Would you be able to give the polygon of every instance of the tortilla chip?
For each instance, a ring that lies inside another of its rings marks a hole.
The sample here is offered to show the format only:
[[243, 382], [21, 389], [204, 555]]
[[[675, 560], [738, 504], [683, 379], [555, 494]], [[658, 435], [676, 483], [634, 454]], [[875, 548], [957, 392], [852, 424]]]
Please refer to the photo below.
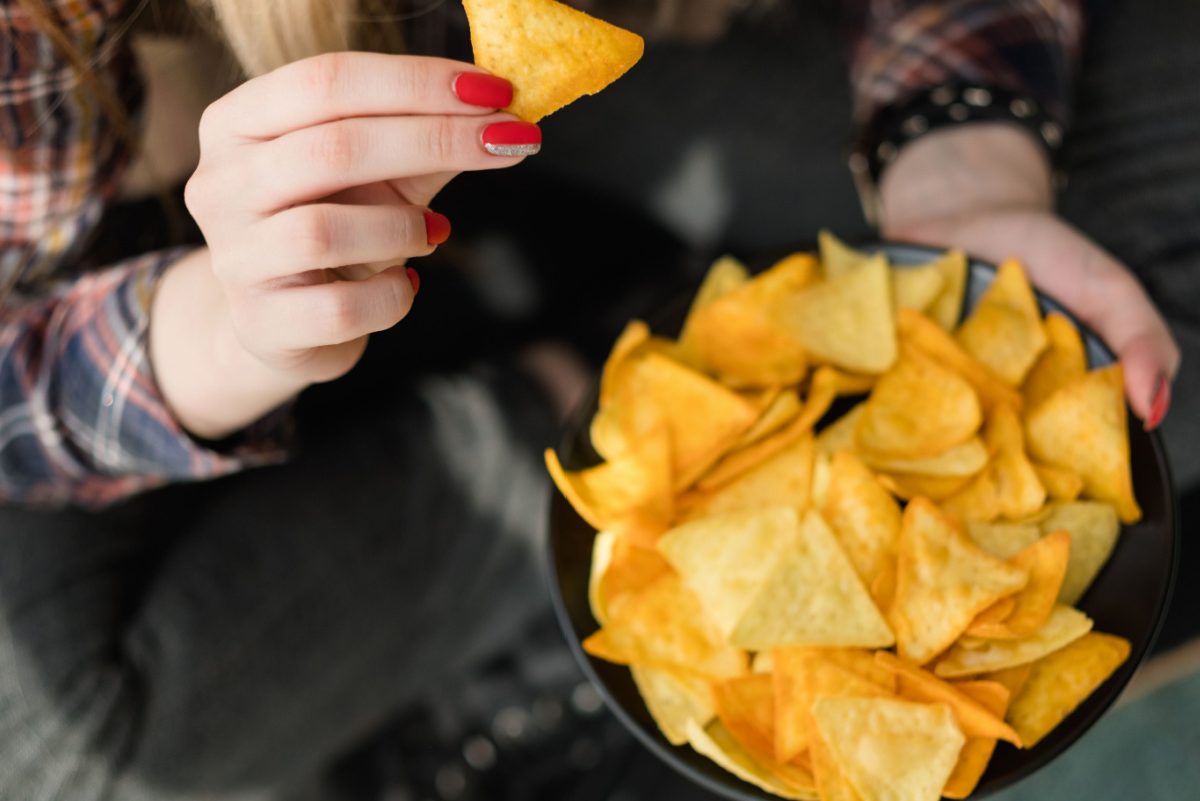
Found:
[[602, 409], [611, 403], [617, 395], [617, 386], [623, 381], [625, 369], [628, 365], [630, 357], [645, 343], [650, 339], [651, 333], [649, 327], [641, 320], [632, 320], [626, 326], [614, 344], [609, 356], [605, 363], [600, 382], [599, 404]]
[[601, 583], [611, 561], [612, 552], [617, 540], [617, 535], [610, 531], [598, 532], [593, 542], [592, 557], [589, 575], [588, 594], [590, 608], [595, 619], [602, 625], [607, 618], [607, 605], [601, 591]]
[[1077, 499], [1083, 490], [1083, 480], [1081, 476], [1073, 471], [1059, 467], [1033, 462], [1032, 466], [1037, 477], [1051, 499], [1058, 501], [1073, 501]]
[[1083, 478], [1086, 495], [1096, 499], [1110, 501], [1116, 506], [1120, 520], [1125, 523], [1136, 523], [1142, 516], [1133, 492], [1122, 367], [1118, 363], [1091, 372], [1058, 390], [1027, 415], [1025, 423], [1030, 453], [1044, 463], [1074, 471]]
[[953, 643], [979, 613], [996, 601], [1021, 589], [1027, 581], [1027, 574], [987, 553], [970, 541], [932, 502], [918, 498], [909, 503], [904, 512], [899, 547], [896, 595], [888, 614], [896, 633], [899, 656], [918, 664], [926, 663]]
[[813, 464], [813, 437], [806, 433], [802, 438], [729, 482], [706, 493], [705, 497], [686, 514], [689, 520], [716, 514], [788, 504], [801, 512], [809, 506]]
[[1094, 632], [1086, 634], [1060, 649], [1045, 656], [1033, 663], [1031, 673], [1021, 692], [1013, 700], [1007, 717], [1021, 736], [1025, 748], [1032, 748], [1052, 730], [1125, 662], [1130, 652], [1130, 643], [1124, 638]]
[[990, 672], [1031, 662], [1065, 646], [1090, 631], [1093, 622], [1085, 614], [1071, 607], [1058, 605], [1052, 611], [1045, 624], [1034, 633], [1023, 638], [1004, 640], [988, 640], [966, 637], [949, 651], [935, 666], [935, 673], [939, 676], [952, 678]]
[[934, 303], [942, 291], [945, 279], [942, 273], [934, 262], [923, 266], [905, 267], [897, 267], [892, 269], [893, 302], [894, 308], [909, 308], [924, 312]]
[[[982, 674], [981, 679], [1004, 686], [1008, 690], [1009, 698], [1014, 698], [1020, 693], [1032, 671], [1032, 662], [996, 671]], [[959, 682], [960, 685], [967, 682]]]
[[983, 418], [976, 393], [965, 380], [926, 357], [914, 352], [904, 354], [894, 367], [880, 378], [868, 399], [857, 429], [857, 444], [861, 450], [882, 457], [915, 457], [934, 456], [967, 440], [978, 431]]
[[971, 521], [966, 524], [967, 533], [980, 547], [999, 558], [1007, 560], [1034, 543], [1040, 538], [1041, 532], [1036, 524], [1003, 522], [989, 523]]
[[901, 309], [897, 314], [897, 326], [901, 342], [901, 351], [907, 348], [920, 351], [944, 367], [955, 372], [971, 384], [984, 407], [1002, 403], [1019, 409], [1023, 400], [1021, 394], [1006, 384], [964, 350], [948, 333], [927, 317], [911, 309]]
[[752, 427], [744, 433], [734, 447], [734, 452], [754, 444], [784, 428], [800, 414], [804, 405], [795, 389], [788, 389], [777, 394]]
[[678, 351], [682, 362], [696, 369], [702, 369], [706, 366], [699, 352], [695, 334], [696, 318], [700, 310], [746, 283], [749, 279], [749, 273], [745, 266], [736, 258], [726, 255], [713, 262], [705, 276], [692, 302], [678, 338]]
[[513, 100], [506, 110], [526, 121], [535, 122], [585, 95], [595, 94], [617, 79], [640, 60], [645, 46], [641, 37], [553, 0], [464, 0], [476, 65], [507, 79], [513, 84]]
[[994, 454], [992, 462], [988, 468], [995, 486], [1000, 515], [1010, 519], [1020, 519], [1038, 511], [1045, 504], [1046, 492], [1025, 452], [1021, 424], [1013, 408], [1003, 405], [996, 405], [990, 410], [983, 437]]
[[1032, 634], [1045, 623], [1055, 605], [1067, 568], [1072, 537], [1065, 531], [1055, 531], [1043, 537], [1012, 557], [1010, 563], [1028, 572], [1030, 577], [1027, 585], [1014, 596], [1015, 606], [1010, 613], [999, 622], [976, 620], [967, 632], [972, 636], [996, 639], [1014, 639]]
[[840, 698], [824, 697], [813, 702], [812, 713], [820, 738], [857, 793], [864, 799], [937, 799], [952, 772], [965, 741], [948, 706], [941, 704], [926, 704], [883, 698]]
[[996, 602], [978, 614], [967, 629], [967, 633], [977, 636], [987, 636], [979, 632], [977, 627], [1000, 624], [1014, 611], [1016, 605], [1015, 596], [1009, 596]]
[[850, 247], [829, 231], [822, 229], [818, 234], [818, 247], [822, 269], [826, 279], [839, 277], [848, 274], [856, 268], [873, 261], [882, 261], [883, 265], [887, 266], [886, 256], [882, 254], [868, 254]]
[[780, 322], [812, 358], [857, 373], [878, 374], [890, 368], [896, 359], [896, 334], [891, 298], [890, 277], [885, 261], [874, 261], [848, 273], [811, 286], [794, 296], [784, 299], [780, 309]]
[[597, 534], [593, 551], [593, 582], [589, 586], [589, 595], [594, 615], [599, 623], [604, 623], [609, 615], [609, 609], [623, 597], [637, 593], [662, 575], [670, 571], [670, 566], [657, 551], [626, 537], [621, 537], [612, 530]]
[[639, 592], [609, 610], [609, 619], [604, 628], [584, 641], [584, 650], [598, 657], [623, 664], [637, 664], [674, 670], [715, 679], [739, 675], [746, 672], [747, 658], [745, 653], [728, 645], [693, 593], [686, 588], [679, 576], [669, 573], [661, 576]]
[[630, 666], [631, 673], [640, 694], [649, 712], [668, 741], [673, 745], [687, 744], [687, 724], [692, 721], [703, 727], [716, 716], [712, 687], [708, 681], [679, 671], [665, 670], [636, 664]]
[[739, 647], [756, 651], [786, 645], [817, 645], [871, 647], [887, 647], [894, 643], [895, 638], [829, 527], [817, 512], [809, 511], [800, 522], [798, 547], [783, 552], [773, 563], [773, 571], [730, 635], [730, 642]]
[[1004, 722], [1002, 713], [997, 714], [962, 691], [960, 687], [941, 680], [929, 672], [907, 662], [886, 651], [880, 651], [875, 653], [875, 659], [878, 664], [895, 673], [899, 680], [899, 692], [904, 699], [923, 703], [948, 705], [953, 712], [959, 728], [967, 737], [979, 737], [1005, 740], [1015, 745], [1021, 745], [1017, 732]]
[[1080, 501], [1053, 505], [1049, 515], [1039, 523], [1042, 531], [1066, 530], [1070, 535], [1071, 541], [1069, 559], [1058, 597], [1059, 603], [1074, 606], [1079, 602], [1111, 555], [1120, 533], [1120, 526], [1115, 509], [1108, 503], [1101, 502]]
[[855, 448], [856, 439], [856, 430], [865, 408], [865, 401], [857, 404], [835, 421], [831, 423], [818, 433], [816, 443], [818, 450], [827, 454], [832, 454], [838, 450]]
[[815, 782], [809, 773], [798, 766], [781, 766], [772, 764], [770, 768], [764, 767], [756, 756], [747, 751], [719, 721], [703, 727], [691, 720], [687, 728], [688, 741], [696, 751], [711, 759], [723, 768], [744, 781], [780, 797], [802, 801], [814, 801], [818, 798]]
[[730, 733], [750, 752], [774, 753], [774, 706], [773, 679], [770, 674], [751, 674], [727, 679], [714, 685], [714, 693], [718, 718]]
[[964, 252], [952, 249], [930, 264], [936, 267], [943, 277], [943, 286], [939, 294], [927, 311], [929, 317], [946, 331], [952, 331], [958, 326], [962, 311], [967, 275], [967, 262]]
[[993, 284], [987, 289], [970, 315], [958, 330], [956, 336], [963, 348], [993, 373], [1011, 386], [1019, 386], [1048, 343], [1035, 296], [1022, 267], [1018, 261], [1008, 260], [999, 265]]
[[908, 474], [923, 478], [954, 478], [963, 479], [975, 475], [988, 464], [988, 452], [980, 438], [976, 436], [933, 455], [920, 457], [901, 457], [877, 455], [870, 451], [863, 451], [863, 461], [873, 469], [898, 474]]
[[956, 520], [969, 524], [973, 522], [992, 522], [1000, 516], [1001, 511], [999, 490], [992, 470], [986, 469], [972, 479], [960, 490], [944, 498], [939, 504], [943, 511]]
[[[989, 763], [997, 743], [994, 738], [968, 736], [955, 767], [942, 791], [944, 797], [955, 799], [965, 799], [973, 792]], [[956, 689], [974, 700], [996, 716], [1003, 718], [1010, 699], [1010, 693], [1003, 685], [988, 681], [962, 682], [955, 685]]]
[[1083, 342], [1078, 330], [1072, 322], [1062, 314], [1051, 312], [1045, 317], [1044, 324], [1049, 344], [1024, 380], [1022, 391], [1025, 401], [1024, 407], [1028, 412], [1036, 408], [1059, 389], [1082, 377], [1087, 371], [1087, 360]]
[[863, 801], [831, 754], [829, 748], [815, 729], [815, 723], [811, 724], [814, 730], [811, 736], [811, 758], [815, 780], [817, 784], [821, 801]]
[[901, 514], [898, 505], [864, 465], [849, 451], [838, 451], [832, 458], [828, 487], [820, 511], [836, 535], [842, 547], [865, 585], [869, 588], [881, 572], [894, 562], [901, 524]]
[[962, 490], [972, 479], [973, 475], [959, 476], [932, 476], [892, 473], [879, 473], [878, 481], [891, 493], [904, 500], [910, 500], [917, 497], [924, 497], [931, 500], [939, 501], [949, 497]]

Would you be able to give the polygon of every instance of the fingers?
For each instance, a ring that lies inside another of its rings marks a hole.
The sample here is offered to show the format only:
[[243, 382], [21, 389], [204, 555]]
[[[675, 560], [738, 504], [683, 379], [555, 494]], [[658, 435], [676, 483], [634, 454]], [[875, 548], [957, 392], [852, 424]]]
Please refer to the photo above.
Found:
[[360, 281], [338, 281], [267, 292], [257, 299], [250, 319], [240, 321], [265, 351], [297, 351], [351, 342], [372, 333], [392, 328], [409, 313], [415, 292], [404, 267], [393, 267]]
[[[297, 203], [320, 198], [350, 187], [399, 178], [445, 172], [505, 168], [516, 164], [540, 147], [541, 133], [536, 125], [514, 121], [510, 115], [491, 115], [480, 117], [429, 116], [347, 119], [294, 132], [254, 148], [240, 178], [250, 207], [262, 214]], [[490, 144], [497, 139], [507, 140], [500, 145]]]
[[507, 106], [511, 99], [511, 84], [470, 64], [438, 58], [347, 52], [321, 55], [297, 61], [245, 83], [209, 107], [201, 124], [201, 142], [209, 149], [241, 141], [256, 141], [276, 138], [294, 130], [352, 117], [409, 115], [479, 115]]
[[266, 218], [242, 230], [244, 241], [233, 244], [248, 255], [224, 271], [221, 277], [234, 285], [249, 286], [294, 274], [349, 265], [382, 262], [393, 264], [429, 254], [447, 236], [448, 224], [443, 217], [420, 207], [395, 205], [363, 206], [324, 203], [297, 206]]

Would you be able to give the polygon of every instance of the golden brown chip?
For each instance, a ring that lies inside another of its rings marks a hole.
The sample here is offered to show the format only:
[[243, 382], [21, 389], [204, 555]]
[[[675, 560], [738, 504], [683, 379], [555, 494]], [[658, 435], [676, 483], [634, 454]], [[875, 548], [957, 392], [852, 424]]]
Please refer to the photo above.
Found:
[[974, 522], [993, 522], [1001, 515], [999, 490], [992, 470], [986, 469], [972, 479], [960, 490], [944, 498], [940, 503], [940, 507], [953, 518], [967, 524]]
[[1075, 325], [1062, 314], [1052, 312], [1043, 320], [1049, 344], [1025, 378], [1022, 388], [1026, 410], [1033, 410], [1060, 388], [1082, 377], [1087, 371], [1087, 360], [1082, 339]]
[[1020, 408], [1022, 401], [1021, 395], [1002, 381], [965, 351], [948, 333], [927, 317], [911, 309], [901, 309], [897, 314], [897, 325], [902, 347], [919, 351], [967, 380], [975, 390], [985, 408], [1002, 402], [1014, 408]]
[[903, 500], [910, 500], [917, 497], [923, 497], [936, 501], [946, 499], [960, 491], [974, 478], [970, 475], [962, 476], [930, 476], [892, 473], [879, 473], [878, 480], [890, 492]]
[[892, 269], [893, 303], [895, 308], [909, 308], [924, 312], [937, 300], [944, 286], [945, 278], [935, 262], [926, 265], [913, 267], [900, 267]]
[[1032, 670], [1032, 662], [996, 671], [982, 674], [981, 678], [989, 682], [993, 682], [1004, 686], [1008, 691], [1010, 698], [1015, 698], [1023, 688]]
[[901, 515], [898, 505], [864, 465], [849, 450], [836, 452], [832, 459], [828, 486], [820, 511], [833, 530], [864, 584], [870, 588], [880, 574], [894, 562], [900, 529]]
[[847, 274], [856, 268], [873, 261], [880, 261], [886, 268], [887, 264], [886, 257], [882, 254], [868, 254], [850, 247], [829, 231], [824, 229], [818, 232], [818, 246], [822, 269], [826, 278], [834, 278]]
[[670, 743], [677, 746], [687, 743], [687, 724], [693, 720], [700, 726], [706, 726], [716, 714], [711, 684], [703, 678], [679, 671], [660, 669], [637, 664], [629, 666], [640, 695], [659, 728]]
[[770, 674], [750, 674], [726, 679], [714, 685], [717, 715], [728, 731], [750, 752], [773, 753], [774, 745], [774, 708], [773, 679]]
[[726, 484], [708, 492], [687, 512], [685, 519], [690, 520], [737, 511], [752, 510], [788, 505], [801, 512], [809, 506], [813, 465], [813, 439], [809, 433], [796, 442]]
[[1016, 554], [1009, 560], [1011, 564], [1027, 571], [1030, 577], [1028, 584], [1013, 597], [1015, 604], [1010, 613], [998, 621], [975, 621], [967, 632], [973, 636], [997, 639], [1012, 639], [1032, 634], [1046, 622], [1056, 602], [1067, 569], [1071, 540], [1067, 531], [1054, 531]]
[[1050, 498], [1057, 501], [1073, 501], [1077, 499], [1083, 490], [1083, 480], [1080, 475], [1071, 470], [1035, 462], [1032, 463], [1034, 471]]
[[732, 256], [725, 256], [718, 259], [711, 265], [692, 302], [678, 338], [678, 351], [681, 361], [696, 369], [704, 369], [705, 365], [699, 352], [695, 334], [696, 318], [702, 309], [746, 283], [749, 279], [749, 272], [741, 262]]
[[513, 85], [513, 100], [506, 110], [529, 122], [535, 122], [583, 96], [597, 93], [622, 75], [641, 59], [644, 47], [642, 38], [554, 0], [463, 0], [468, 19], [475, 63], [492, 73], [508, 79]]
[[867, 401], [857, 428], [857, 444], [861, 450], [882, 457], [916, 457], [933, 456], [968, 440], [979, 428], [982, 416], [977, 396], [969, 384], [956, 374], [943, 368], [928, 358], [915, 352], [904, 354], [895, 367], [880, 378]]
[[1020, 421], [1012, 408], [1004, 405], [996, 405], [990, 410], [983, 437], [995, 456], [988, 468], [995, 487], [1000, 516], [1010, 519], [1021, 519], [1038, 511], [1045, 504], [1046, 492], [1026, 454]]
[[1041, 462], [1077, 472], [1083, 479], [1086, 494], [1094, 499], [1110, 501], [1116, 506], [1119, 518], [1125, 523], [1137, 522], [1141, 517], [1141, 511], [1134, 497], [1131, 474], [1128, 433], [1122, 368], [1119, 363], [1091, 372], [1058, 390], [1027, 415], [1025, 423], [1030, 453]]
[[996, 601], [1021, 589], [1028, 579], [1026, 572], [998, 559], [976, 546], [931, 502], [918, 498], [909, 503], [904, 513], [900, 539], [896, 593], [889, 613], [896, 635], [900, 657], [922, 665], [951, 645], [979, 613]]
[[957, 328], [961, 315], [967, 276], [967, 262], [964, 252], [957, 250], [951, 250], [932, 263], [943, 276], [943, 288], [928, 310], [928, 316], [947, 332]]
[[781, 303], [779, 321], [812, 358], [858, 373], [877, 374], [889, 369], [896, 360], [896, 333], [891, 297], [890, 277], [885, 261], [875, 261], [842, 275], [811, 286]]
[[870, 451], [863, 451], [863, 461], [873, 469], [896, 474], [911, 475], [920, 478], [951, 478], [964, 479], [980, 472], [988, 463], [988, 452], [980, 438], [975, 436], [965, 441], [933, 455], [918, 457], [899, 457], [878, 455]]
[[1033, 663], [1032, 670], [1020, 693], [1014, 697], [1007, 717], [1021, 737], [1025, 748], [1033, 747], [1109, 677], [1130, 655], [1130, 642], [1112, 635], [1092, 632], [1084, 635], [1064, 647], [1045, 656]]
[[704, 727], [691, 720], [688, 726], [688, 741], [697, 752], [711, 759], [723, 768], [739, 778], [777, 796], [798, 801], [814, 801], [818, 798], [815, 781], [807, 770], [795, 765], [780, 765], [766, 760], [763, 755], [747, 751], [718, 720]]
[[956, 334], [963, 348], [992, 372], [1011, 386], [1019, 386], [1038, 357], [1049, 343], [1033, 291], [1019, 262], [1010, 259], [1001, 264], [993, 282]]
[[1093, 621], [1075, 608], [1058, 605], [1053, 610], [1044, 625], [1032, 634], [1018, 639], [994, 640], [965, 637], [948, 652], [935, 666], [937, 676], [952, 678], [990, 672], [1031, 662], [1070, 643], [1090, 631]]
[[[736, 444], [734, 453], [758, 442], [784, 428], [800, 414], [804, 405], [795, 389], [788, 389], [777, 394], [752, 427], [745, 432]], [[701, 480], [702, 488], [705, 482]]]
[[[942, 791], [944, 797], [955, 799], [965, 799], [973, 792], [986, 769], [997, 743], [994, 738], [968, 736], [955, 767]], [[1000, 683], [985, 681], [973, 681], [954, 684], [958, 691], [970, 697], [998, 717], [1004, 717], [1010, 698], [1010, 692]]]
[[817, 434], [816, 443], [818, 450], [827, 454], [831, 454], [842, 449], [854, 449], [856, 442], [856, 432], [859, 421], [865, 409], [865, 401], [857, 404], [835, 421], [830, 424]]
[[670, 567], [657, 550], [617, 533], [619, 529], [597, 533], [593, 550], [592, 580], [589, 587], [589, 596], [593, 613], [599, 623], [607, 621], [609, 607], [624, 596], [637, 593], [662, 575], [670, 571]]

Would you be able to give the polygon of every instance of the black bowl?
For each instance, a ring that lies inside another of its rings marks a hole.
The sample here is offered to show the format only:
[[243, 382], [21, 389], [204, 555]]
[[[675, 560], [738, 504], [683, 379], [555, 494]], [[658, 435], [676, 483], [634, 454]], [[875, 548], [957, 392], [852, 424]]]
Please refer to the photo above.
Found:
[[[1179, 551], [1176, 500], [1164, 449], [1158, 433], [1146, 433], [1132, 416], [1129, 425], [1133, 477], [1136, 495], [1145, 515], [1138, 524], [1124, 527], [1110, 559], [1078, 606], [1095, 621], [1095, 630], [1120, 635], [1132, 643], [1130, 659], [1059, 726], [1032, 749], [1020, 750], [1001, 744], [972, 797], [981, 799], [1038, 771], [1079, 739], [1115, 701], [1151, 648], [1164, 619], [1172, 589]], [[579, 663], [615, 715], [646, 746], [669, 765], [704, 788], [735, 801], [776, 801], [776, 797], [733, 776], [686, 745], [673, 747], [659, 731], [639, 695], [628, 668], [590, 657], [579, 644], [598, 628], [590, 610], [587, 589], [594, 530], [578, 516], [559, 492], [554, 493], [550, 503], [549, 550], [550, 585], [558, 619]], [[595, 391], [575, 414], [558, 455], [567, 469], [579, 469], [600, 461], [589, 443], [588, 424], [597, 407]], [[884, 244], [864, 248], [884, 251], [895, 265], [922, 264], [936, 257], [940, 252], [919, 246]], [[966, 290], [966, 309], [972, 308], [995, 275], [994, 266], [972, 260]], [[681, 326], [691, 298], [680, 298], [650, 322], [657, 333], [675, 335]], [[1082, 331], [1091, 367], [1112, 363], [1114, 356], [1097, 336], [1071, 317]], [[1043, 312], [1056, 311], [1072, 316], [1052, 299], [1038, 295]]]

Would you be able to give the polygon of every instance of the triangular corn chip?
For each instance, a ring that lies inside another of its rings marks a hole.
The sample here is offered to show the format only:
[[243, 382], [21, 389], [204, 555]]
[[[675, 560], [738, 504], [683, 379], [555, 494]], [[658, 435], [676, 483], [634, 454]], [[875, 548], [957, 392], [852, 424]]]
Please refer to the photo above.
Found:
[[944, 367], [957, 373], [971, 384], [985, 408], [1001, 402], [1016, 408], [1021, 407], [1022, 399], [1020, 393], [1007, 385], [962, 348], [948, 333], [927, 317], [911, 309], [901, 309], [897, 314], [897, 324], [902, 350], [906, 348], [920, 351]]
[[695, 320], [701, 310], [719, 298], [725, 296], [745, 283], [749, 280], [749, 272], [741, 262], [732, 256], [723, 256], [715, 261], [710, 267], [693, 300], [678, 337], [678, 351], [681, 361], [696, 369], [704, 369], [705, 365], [700, 354], [695, 338]]
[[736, 628], [785, 554], [798, 550], [799, 518], [794, 507], [769, 506], [703, 518], [677, 527], [660, 538], [658, 548], [700, 601], [724, 638], [728, 637]]
[[856, 442], [856, 430], [862, 415], [865, 410], [865, 400], [853, 407], [818, 433], [816, 443], [818, 450], [828, 454], [844, 449], [854, 449]]
[[966, 523], [966, 530], [971, 539], [982, 548], [997, 557], [1007, 560], [1034, 543], [1040, 538], [1041, 532], [1036, 524], [1000, 522], [990, 523], [972, 521]]
[[886, 647], [894, 643], [895, 638], [832, 532], [817, 512], [809, 511], [801, 521], [797, 548], [783, 552], [774, 563], [773, 570], [730, 636], [730, 642], [741, 648], [760, 650], [786, 645], [813, 645]]
[[647, 324], [639, 320], [632, 320], [626, 326], [614, 344], [603, 368], [600, 384], [599, 405], [602, 409], [610, 404], [619, 394], [619, 388], [626, 377], [631, 358], [652, 336]]
[[875, 659], [878, 664], [895, 673], [899, 679], [898, 690], [903, 699], [924, 703], [949, 705], [961, 731], [969, 737], [979, 737], [1003, 739], [1015, 745], [1021, 745], [1017, 734], [1003, 719], [956, 686], [942, 680], [931, 673], [885, 651], [875, 652]]
[[1048, 343], [1034, 293], [1019, 262], [1010, 260], [1002, 263], [991, 286], [987, 289], [970, 315], [958, 330], [957, 337], [963, 348], [992, 372], [1011, 386], [1019, 386]]
[[896, 634], [900, 656], [919, 665], [927, 662], [953, 643], [979, 613], [996, 601], [1021, 589], [1027, 581], [1027, 573], [1001, 561], [976, 546], [931, 502], [918, 498], [909, 503], [904, 513], [900, 539], [896, 594], [889, 613]]
[[589, 598], [594, 617], [602, 624], [607, 620], [610, 606], [623, 596], [636, 593], [670, 570], [670, 566], [657, 551], [618, 534], [615, 529], [598, 533], [594, 541], [592, 569], [589, 585]]
[[1058, 597], [1059, 603], [1073, 606], [1078, 603], [1099, 572], [1109, 559], [1120, 533], [1120, 526], [1115, 509], [1108, 503], [1100, 502], [1079, 501], [1053, 505], [1049, 515], [1039, 523], [1042, 531], [1066, 530], [1071, 538], [1069, 559]]
[[931, 476], [891, 473], [878, 473], [878, 481], [892, 494], [904, 500], [910, 500], [917, 497], [924, 497], [931, 500], [938, 501], [949, 497], [960, 491], [974, 478], [970, 475], [962, 476]]
[[[954, 769], [941, 793], [945, 797], [955, 799], [965, 799], [973, 792], [986, 769], [998, 741], [993, 738], [968, 736]], [[1001, 684], [989, 681], [973, 681], [954, 684], [958, 691], [974, 700], [994, 715], [1003, 720], [1010, 698], [1010, 692]]]
[[957, 327], [961, 316], [967, 276], [967, 262], [964, 252], [957, 250], [951, 250], [932, 263], [944, 278], [942, 290], [927, 311], [929, 317], [945, 330], [950, 331]]
[[940, 366], [931, 359], [914, 352], [904, 354], [894, 367], [880, 378], [868, 399], [857, 429], [857, 444], [863, 450], [879, 456], [906, 457], [934, 456], [969, 439], [980, 427], [982, 415], [977, 396], [969, 383], [955, 373]]
[[707, 757], [737, 777], [776, 796], [799, 801], [814, 801], [818, 798], [815, 782], [807, 771], [798, 766], [792, 765], [783, 766], [765, 761], [761, 755], [749, 753], [718, 720], [704, 728], [693, 721], [688, 724], [688, 741], [697, 752]]
[[814, 450], [812, 435], [806, 434], [796, 442], [731, 481], [712, 491], [686, 515], [690, 519], [743, 510], [749, 510], [778, 505], [789, 505], [801, 512], [809, 506]]
[[1046, 492], [1025, 452], [1021, 424], [1014, 410], [1006, 405], [996, 405], [990, 410], [983, 437], [995, 456], [988, 468], [995, 486], [1000, 515], [1009, 519], [1021, 519], [1038, 511], [1045, 504]]
[[937, 801], [965, 742], [949, 707], [942, 704], [927, 704], [880, 698], [818, 698], [813, 705], [813, 717], [822, 740], [851, 784], [863, 799], [904, 799], [908, 801]]
[[892, 268], [893, 304], [896, 309], [909, 308], [924, 312], [934, 303], [943, 288], [945, 279], [935, 263], [921, 266]]
[[513, 84], [513, 100], [506, 110], [529, 122], [535, 122], [583, 96], [597, 93], [622, 75], [641, 59], [644, 47], [641, 37], [602, 21], [554, 0], [462, 0], [468, 19], [475, 64], [508, 80]]
[[1028, 572], [1030, 578], [1026, 586], [1013, 597], [1016, 606], [999, 622], [974, 622], [967, 632], [973, 636], [996, 639], [1014, 639], [1032, 634], [1046, 622], [1056, 602], [1067, 569], [1072, 537], [1065, 531], [1054, 531], [1013, 556], [1009, 563]]
[[880, 261], [886, 268], [887, 264], [886, 255], [864, 253], [848, 246], [832, 233], [824, 229], [818, 232], [818, 247], [822, 269], [826, 279], [833, 278], [848, 274], [856, 268], [873, 261]]
[[629, 666], [635, 683], [651, 715], [669, 742], [674, 745], [681, 745], [687, 742], [687, 724], [693, 721], [701, 726], [707, 725], [716, 714], [712, 688], [709, 682], [701, 678], [681, 672], [650, 667], [636, 664]]
[[821, 801], [865, 801], [851, 784], [838, 763], [834, 759], [828, 747], [816, 729], [816, 724], [811, 722], [810, 727], [812, 729], [810, 751], [813, 772]]
[[724, 726], [748, 751], [771, 754], [774, 748], [774, 706], [773, 679], [771, 675], [751, 673], [717, 682], [714, 687], [717, 715]]
[[880, 573], [894, 561], [900, 529], [901, 515], [898, 505], [868, 469], [849, 451], [838, 451], [832, 458], [829, 482], [820, 511], [832, 529], [865, 585], [869, 588]]
[[738, 449], [748, 447], [787, 426], [800, 414], [804, 405], [795, 389], [789, 389], [778, 393], [751, 428], [744, 433], [734, 447], [735, 454]]
[[1031, 662], [1070, 643], [1090, 631], [1093, 622], [1085, 614], [1071, 607], [1058, 605], [1052, 611], [1045, 624], [1032, 634], [1022, 638], [1006, 640], [989, 640], [966, 637], [949, 651], [936, 665], [934, 670], [937, 675], [950, 678], [990, 672]]
[[1122, 368], [1119, 363], [1091, 372], [1058, 390], [1027, 415], [1025, 423], [1030, 453], [1042, 462], [1074, 471], [1083, 478], [1086, 494], [1092, 498], [1113, 502], [1123, 523], [1134, 523], [1142, 517], [1133, 493]]
[[873, 469], [892, 473], [905, 474], [931, 478], [964, 478], [975, 475], [987, 465], [989, 456], [982, 440], [976, 435], [965, 441], [933, 455], [920, 457], [902, 457], [878, 455], [870, 451], [863, 451], [863, 461]]
[[1046, 490], [1049, 497], [1056, 501], [1076, 501], [1083, 489], [1083, 479], [1079, 474], [1067, 469], [1034, 462], [1033, 467], [1035, 473], [1040, 482]]
[[1031, 674], [1033, 662], [996, 671], [982, 674], [981, 679], [1004, 686], [1008, 691], [1010, 698], [1015, 698], [1021, 691]]
[[890, 276], [885, 260], [876, 260], [845, 274], [808, 287], [781, 305], [780, 321], [811, 357], [854, 372], [877, 374], [889, 369], [896, 360], [896, 332], [891, 299]]
[[1101, 633], [1088, 633], [1073, 642], [1033, 663], [1031, 672], [1020, 693], [1014, 698], [1007, 716], [1020, 735], [1026, 748], [1032, 748], [1111, 675], [1130, 655], [1130, 643], [1123, 638]]
[[1072, 322], [1062, 314], [1052, 312], [1043, 320], [1049, 344], [1024, 380], [1022, 391], [1027, 412], [1033, 410], [1060, 388], [1082, 377], [1087, 371], [1087, 359], [1082, 339], [1078, 330]]
[[961, 489], [943, 499], [939, 504], [943, 511], [955, 519], [964, 523], [977, 522], [991, 522], [997, 519], [1001, 512], [999, 490], [992, 470], [986, 469], [973, 478]]

